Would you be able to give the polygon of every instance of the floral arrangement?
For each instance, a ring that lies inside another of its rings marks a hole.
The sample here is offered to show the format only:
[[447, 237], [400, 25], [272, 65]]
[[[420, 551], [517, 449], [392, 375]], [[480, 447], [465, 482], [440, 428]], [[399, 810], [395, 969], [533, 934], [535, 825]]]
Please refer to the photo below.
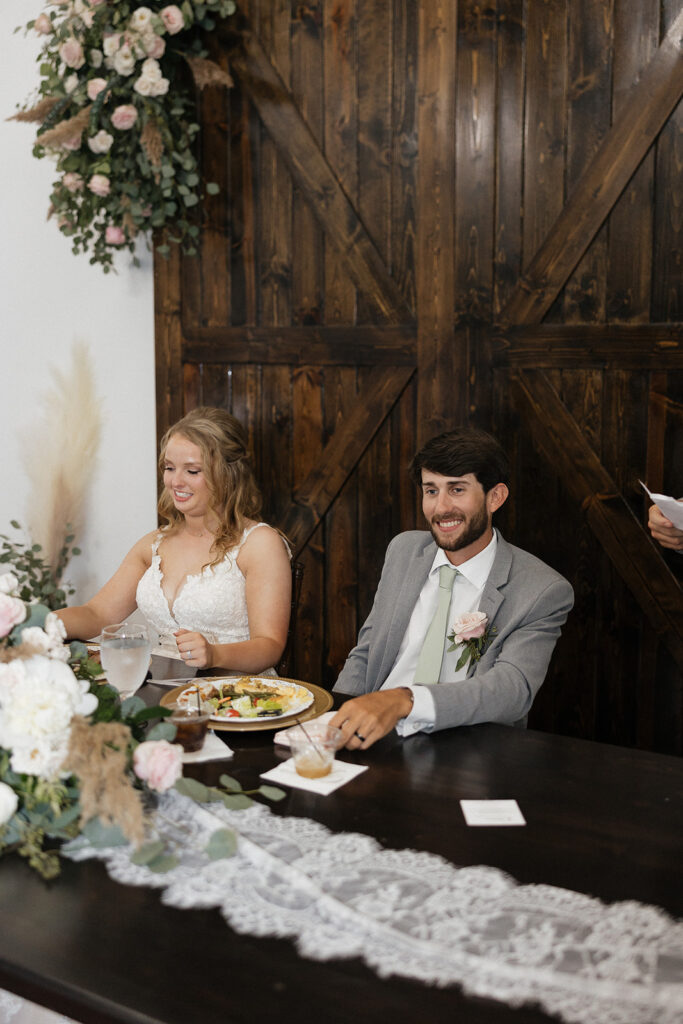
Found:
[[495, 627], [488, 629], [488, 618], [486, 614], [479, 611], [462, 614], [455, 620], [451, 631], [446, 635], [451, 645], [446, 649], [450, 652], [460, 646], [464, 648], [456, 665], [456, 672], [464, 667], [470, 659], [475, 663], [479, 660], [492, 636], [497, 632]]
[[[174, 787], [184, 794], [209, 802], [220, 800], [235, 810], [250, 804], [250, 798], [230, 776], [221, 777], [222, 791], [182, 777], [182, 748], [172, 742], [177, 729], [163, 718], [171, 712], [161, 707], [147, 707], [137, 695], [122, 702], [117, 691], [96, 679], [102, 666], [89, 658], [84, 644], [65, 645], [63, 623], [44, 605], [22, 599], [17, 576], [12, 571], [0, 574], [0, 855], [16, 852], [47, 880], [60, 874], [59, 854], [84, 844], [108, 846], [131, 842], [136, 848], [133, 859], [157, 871], [168, 871], [177, 861], [165, 842], [149, 835], [153, 828], [148, 797]], [[209, 856], [231, 856], [235, 848], [234, 836], [223, 827], [209, 841]], [[262, 786], [256, 791], [270, 799], [280, 799], [285, 794], [274, 787]], [[163, 719], [149, 729], [151, 718]]]
[[[199, 174], [192, 144], [197, 132], [193, 83], [200, 89], [211, 83], [232, 84], [228, 73], [206, 57], [201, 35], [236, 10], [234, 0], [186, 0], [179, 6], [152, 0], [145, 7], [132, 0], [51, 0], [47, 9], [26, 25], [45, 39], [39, 59], [41, 79], [38, 102], [14, 115], [16, 120], [40, 123], [33, 155], [56, 157], [59, 176], [53, 185], [50, 209], [61, 231], [72, 239], [73, 253], [92, 250], [91, 263], [101, 263], [106, 273], [111, 269], [115, 250], [127, 248], [134, 253], [137, 234], [168, 226], [167, 240], [180, 244], [192, 254], [199, 228], [189, 217], [199, 202]], [[205, 191], [214, 194], [219, 186], [209, 182]], [[167, 256], [166, 243], [157, 249]]]

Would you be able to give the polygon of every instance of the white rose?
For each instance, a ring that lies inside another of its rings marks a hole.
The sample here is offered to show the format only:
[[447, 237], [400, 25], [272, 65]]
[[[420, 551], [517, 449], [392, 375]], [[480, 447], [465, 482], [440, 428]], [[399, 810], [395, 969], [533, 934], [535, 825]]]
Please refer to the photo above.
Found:
[[62, 644], [66, 638], [66, 629], [63, 622], [60, 617], [51, 611], [46, 617], [44, 628], [45, 632], [53, 644]]
[[94, 48], [89, 50], [89, 60], [90, 64], [93, 68], [97, 69], [102, 66], [103, 60], [103, 53], [98, 49]]
[[105, 56], [109, 58], [114, 57], [118, 50], [121, 42], [121, 36], [117, 32], [104, 36], [102, 47]]
[[12, 752], [11, 766], [14, 771], [52, 778], [58, 773], [68, 750], [71, 720], [74, 714], [88, 715], [97, 707], [97, 698], [88, 692], [88, 682], [76, 679], [71, 669], [61, 662], [41, 655], [35, 655], [27, 659], [18, 659], [0, 666], [0, 746]]
[[108, 152], [114, 140], [111, 134], [102, 129], [94, 136], [88, 138], [88, 145], [92, 152], [98, 154], [102, 154]]
[[155, 83], [140, 76], [134, 84], [134, 89], [139, 95], [146, 96], [151, 96], [153, 88], [155, 87]]
[[140, 95], [147, 96], [164, 94], [157, 92], [161, 82], [165, 81], [162, 77], [160, 65], [156, 59], [148, 58], [142, 64], [140, 77], [135, 81], [134, 88]]
[[45, 654], [49, 651], [51, 644], [50, 639], [41, 627], [27, 627], [22, 630], [21, 637], [21, 642], [27, 644], [36, 649], [37, 652]]
[[148, 7], [138, 7], [131, 17], [129, 23], [130, 28], [137, 32], [143, 33], [149, 29], [151, 25], [152, 16], [152, 12]]
[[18, 581], [15, 575], [9, 571], [0, 575], [0, 593], [4, 593], [15, 597], [18, 586]]
[[166, 47], [165, 40], [154, 32], [144, 33], [142, 40], [143, 46], [146, 53], [149, 57], [158, 59], [163, 56]]
[[64, 85], [66, 93], [68, 94], [72, 94], [78, 85], [78, 76], [75, 74], [70, 74], [64, 81]]
[[136, 59], [128, 43], [124, 43], [116, 52], [113, 57], [113, 65], [118, 74], [125, 76], [131, 75], [135, 67]]
[[16, 811], [18, 806], [18, 799], [17, 795], [11, 787], [4, 782], [0, 782], [0, 826], [5, 824], [12, 818]]
[[168, 92], [169, 86], [169, 80], [162, 77], [159, 81], [153, 84], [151, 94], [153, 96], [160, 96], [164, 95]]

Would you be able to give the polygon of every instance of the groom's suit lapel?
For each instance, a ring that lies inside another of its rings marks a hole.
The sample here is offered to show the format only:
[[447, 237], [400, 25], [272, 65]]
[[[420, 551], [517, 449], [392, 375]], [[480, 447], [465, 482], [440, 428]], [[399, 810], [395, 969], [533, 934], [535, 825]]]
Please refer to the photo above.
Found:
[[[512, 562], [512, 548], [503, 538], [500, 533], [496, 530], [497, 539], [496, 555], [479, 603], [478, 609], [488, 616], [488, 628], [495, 626], [495, 619], [506, 598], [500, 589], [508, 583]], [[472, 661], [468, 673], [468, 677], [472, 675], [476, 669], [478, 663]]]

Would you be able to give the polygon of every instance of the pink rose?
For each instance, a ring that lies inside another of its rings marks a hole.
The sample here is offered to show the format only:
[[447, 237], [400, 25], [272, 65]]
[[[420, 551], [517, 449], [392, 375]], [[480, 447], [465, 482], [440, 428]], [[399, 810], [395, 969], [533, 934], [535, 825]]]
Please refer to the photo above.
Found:
[[106, 197], [110, 191], [110, 180], [107, 176], [99, 174], [95, 174], [90, 179], [88, 183], [88, 187], [93, 194], [102, 197]]
[[46, 35], [53, 33], [53, 27], [51, 19], [44, 13], [42, 13], [35, 19], [34, 25], [34, 29], [37, 33]]
[[87, 88], [87, 92], [88, 98], [93, 102], [97, 97], [107, 86], [106, 80], [101, 78], [95, 78], [88, 81]]
[[453, 624], [453, 632], [454, 636], [453, 641], [456, 645], [482, 637], [486, 631], [488, 619], [485, 613], [478, 611], [462, 614]]
[[168, 33], [172, 35], [177, 33], [184, 28], [184, 21], [183, 16], [179, 8], [175, 5], [170, 5], [160, 10], [160, 15]]
[[113, 127], [119, 130], [128, 130], [134, 125], [138, 117], [138, 113], [136, 107], [131, 104], [123, 104], [116, 107], [112, 113], [111, 120]]
[[8, 635], [16, 625], [24, 621], [26, 614], [26, 607], [22, 601], [4, 593], [0, 593], [0, 637], [4, 637]]
[[61, 148], [71, 151], [76, 151], [81, 148], [82, 135], [79, 133], [62, 142], [61, 144]]
[[63, 175], [62, 183], [66, 189], [72, 193], [78, 192], [84, 188], [84, 182], [82, 176], [75, 172], [68, 172]]
[[183, 748], [177, 744], [172, 744], [165, 740], [143, 742], [136, 749], [133, 756], [133, 764], [135, 772], [139, 778], [146, 782], [151, 789], [161, 792], [168, 790], [182, 774], [182, 762]]
[[105, 240], [107, 244], [116, 246], [125, 243], [126, 239], [124, 231], [121, 227], [113, 225], [107, 225], [105, 232]]
[[59, 54], [63, 62], [69, 67], [78, 70], [85, 62], [85, 58], [81, 44], [74, 38], [70, 36], [59, 48]]
[[147, 56], [158, 60], [164, 54], [166, 46], [165, 40], [160, 36], [153, 33], [152, 34], [143, 36], [143, 44]]

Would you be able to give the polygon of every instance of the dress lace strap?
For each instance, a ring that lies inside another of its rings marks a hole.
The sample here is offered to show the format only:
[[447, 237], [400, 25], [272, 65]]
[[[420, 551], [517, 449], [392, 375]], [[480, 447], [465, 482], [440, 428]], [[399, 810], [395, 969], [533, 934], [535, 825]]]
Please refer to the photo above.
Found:
[[[263, 522], [259, 522], [250, 527], [246, 528], [239, 543], [235, 549], [238, 553], [251, 533], [259, 527], [266, 527], [270, 529], [275, 529], [270, 524]], [[286, 549], [290, 561], [292, 557], [292, 552], [289, 544], [285, 537], [276, 530], [275, 531], [281, 538]]]

